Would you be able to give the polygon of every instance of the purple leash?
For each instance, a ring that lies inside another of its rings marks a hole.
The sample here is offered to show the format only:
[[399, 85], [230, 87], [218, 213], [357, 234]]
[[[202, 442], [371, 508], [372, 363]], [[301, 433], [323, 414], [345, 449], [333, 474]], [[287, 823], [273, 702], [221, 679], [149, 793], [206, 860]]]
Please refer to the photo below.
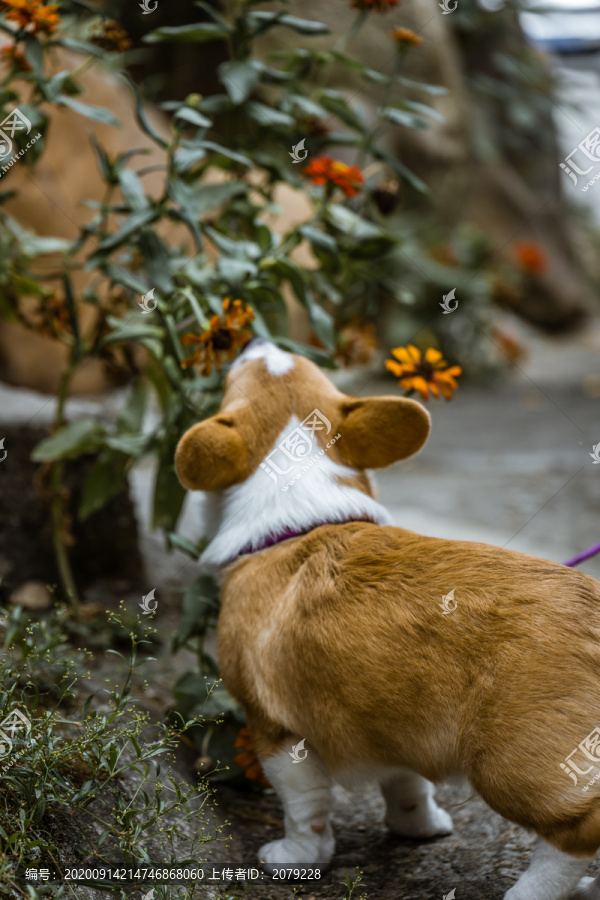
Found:
[[570, 559], [562, 564], [569, 567], [573, 567], [599, 553], [600, 553], [600, 542]]

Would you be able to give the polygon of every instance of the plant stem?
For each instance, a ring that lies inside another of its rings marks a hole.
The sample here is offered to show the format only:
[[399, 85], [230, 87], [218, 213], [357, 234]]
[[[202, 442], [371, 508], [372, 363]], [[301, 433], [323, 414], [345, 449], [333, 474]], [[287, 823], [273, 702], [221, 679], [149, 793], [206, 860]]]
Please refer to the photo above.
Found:
[[364, 24], [369, 13], [368, 9], [361, 9], [358, 13], [354, 21], [350, 27], [347, 33], [340, 38], [333, 48], [335, 52], [344, 53], [357, 36]]
[[[76, 619], [80, 621], [80, 600], [66, 547], [61, 538], [61, 534], [65, 511], [62, 491], [64, 474], [64, 461], [55, 459], [51, 471], [51, 481], [52, 499], [51, 506], [53, 546], [60, 580]], [[72, 356], [61, 379], [57, 399], [57, 403], [54, 424], [55, 429], [59, 428], [65, 423], [64, 412], [65, 405], [75, 367], [75, 362]]]

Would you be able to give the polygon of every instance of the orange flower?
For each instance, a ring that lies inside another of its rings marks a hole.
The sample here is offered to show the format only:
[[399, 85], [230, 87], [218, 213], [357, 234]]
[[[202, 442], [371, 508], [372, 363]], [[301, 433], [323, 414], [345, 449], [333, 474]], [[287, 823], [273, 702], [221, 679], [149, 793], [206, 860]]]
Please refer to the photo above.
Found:
[[372, 360], [379, 347], [375, 325], [355, 317], [339, 332], [336, 357], [344, 366], [359, 365], [368, 365]]
[[435, 398], [439, 398], [441, 392], [447, 400], [451, 400], [457, 387], [456, 379], [462, 372], [461, 366], [453, 366], [449, 368], [440, 351], [433, 348], [428, 348], [423, 357], [418, 349], [410, 344], [405, 347], [395, 348], [391, 352], [395, 359], [386, 361], [386, 368], [398, 378], [401, 386], [408, 390], [417, 390], [423, 400], [428, 400], [430, 391]]
[[192, 365], [197, 364], [201, 366], [201, 374], [210, 376], [214, 363], [220, 371], [225, 358], [231, 360], [236, 356], [236, 351], [247, 343], [251, 336], [249, 332], [241, 330], [255, 318], [254, 313], [250, 307], [244, 306], [241, 300], [232, 301], [227, 297], [222, 303], [223, 315], [213, 315], [210, 320], [209, 329], [198, 335], [191, 333], [186, 333], [182, 339], [182, 345], [187, 346], [198, 345], [196, 350], [181, 362], [182, 368], [187, 368]]
[[350, 166], [325, 156], [318, 158], [305, 167], [304, 174], [308, 177], [317, 185], [333, 185], [339, 187], [347, 197], [352, 197], [358, 192], [358, 188], [365, 182], [363, 176], [358, 166]]
[[388, 12], [392, 8], [399, 5], [400, 0], [353, 0], [352, 5], [355, 8], [362, 10], [370, 10], [382, 13]]
[[53, 4], [43, 5], [41, 0], [0, 0], [0, 12], [7, 12], [6, 19], [17, 23], [20, 29], [24, 29], [33, 34], [44, 32], [51, 35], [60, 21], [58, 6]]
[[394, 212], [398, 205], [401, 194], [401, 189], [400, 184], [396, 179], [390, 178], [383, 178], [375, 187], [372, 193], [372, 198], [380, 213], [385, 216], [390, 215]]
[[108, 52], [123, 52], [131, 48], [133, 45], [126, 32], [115, 20], [107, 20], [97, 26], [90, 38], [90, 42], [98, 46], [102, 49]]
[[31, 72], [32, 68], [26, 58], [22, 49], [15, 44], [11, 44], [1, 48], [2, 56], [6, 62], [12, 63], [17, 71], [25, 73]]
[[238, 753], [235, 757], [236, 764], [245, 769], [244, 776], [249, 779], [258, 782], [264, 787], [271, 787], [270, 783], [264, 774], [262, 767], [254, 752], [250, 735], [247, 728], [241, 728], [234, 743], [234, 748], [241, 748], [242, 752]]
[[544, 272], [548, 266], [547, 256], [543, 250], [536, 242], [525, 240], [516, 244], [513, 250], [514, 256], [518, 264], [529, 274], [538, 275]]
[[422, 44], [423, 40], [420, 36], [410, 29], [398, 27], [389, 32], [390, 36], [400, 45], [408, 47], [409, 46], [418, 46]]
[[516, 364], [520, 362], [525, 355], [525, 351], [523, 346], [516, 337], [509, 333], [500, 329], [496, 329], [494, 333], [494, 340], [498, 348], [501, 352], [503, 356], [509, 363]]

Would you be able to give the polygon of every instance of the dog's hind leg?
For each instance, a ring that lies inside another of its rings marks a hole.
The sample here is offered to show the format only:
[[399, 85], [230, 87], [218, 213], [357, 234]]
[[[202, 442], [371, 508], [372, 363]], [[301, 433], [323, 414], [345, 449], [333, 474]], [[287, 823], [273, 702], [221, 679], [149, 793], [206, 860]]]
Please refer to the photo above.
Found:
[[331, 779], [320, 757], [314, 748], [306, 746], [307, 754], [303, 759], [294, 761], [289, 751], [290, 743], [286, 743], [286, 748], [262, 761], [263, 770], [282, 801], [284, 810], [285, 838], [264, 845], [259, 852], [259, 858], [271, 867], [278, 865], [311, 865], [329, 863], [336, 847], [330, 821], [331, 799]]
[[520, 877], [518, 881], [504, 896], [504, 900], [566, 900], [571, 897], [581, 900], [596, 900], [600, 895], [592, 893], [572, 893], [592, 860], [588, 858], [577, 858], [563, 853], [540, 838], [536, 845], [529, 869]]
[[569, 896], [569, 900], [600, 900], [600, 875], [595, 878], [589, 877], [583, 877], [575, 889]]
[[386, 812], [385, 823], [393, 833], [405, 837], [421, 839], [450, 834], [453, 829], [452, 819], [448, 813], [437, 805], [434, 798], [434, 785], [426, 779], [410, 770], [398, 770], [381, 782], [381, 790], [386, 803]]

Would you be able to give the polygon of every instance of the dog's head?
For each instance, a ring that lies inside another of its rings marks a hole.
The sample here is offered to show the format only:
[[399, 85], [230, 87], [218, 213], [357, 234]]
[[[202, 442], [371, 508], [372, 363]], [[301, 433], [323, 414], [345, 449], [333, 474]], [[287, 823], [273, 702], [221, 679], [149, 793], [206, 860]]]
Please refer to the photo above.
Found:
[[288, 474], [295, 463], [302, 467], [305, 459], [325, 451], [330, 463], [339, 464], [341, 476], [356, 475], [368, 469], [386, 467], [417, 452], [425, 442], [430, 428], [429, 415], [419, 403], [406, 398], [387, 396], [356, 399], [341, 393], [313, 363], [303, 357], [283, 351], [267, 341], [255, 338], [247, 346], [229, 372], [221, 408], [217, 414], [190, 428], [180, 440], [176, 454], [176, 468], [180, 481], [189, 490], [218, 491], [246, 482], [261, 466], [273, 478], [274, 472]]

